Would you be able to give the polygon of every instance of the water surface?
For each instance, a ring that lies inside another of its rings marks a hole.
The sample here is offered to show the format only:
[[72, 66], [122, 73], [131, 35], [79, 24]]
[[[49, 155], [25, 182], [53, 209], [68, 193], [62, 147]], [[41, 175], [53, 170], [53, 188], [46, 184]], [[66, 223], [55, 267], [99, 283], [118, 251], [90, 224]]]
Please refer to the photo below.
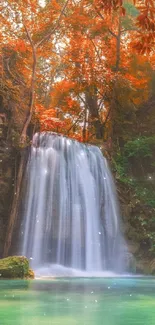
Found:
[[79, 278], [63, 278], [59, 279], [26, 281], [19, 281], [0, 280], [0, 324], [3, 325], [76, 325], [155, 325], [155, 278], [96, 278], [92, 279], [88, 278], [83, 279]]

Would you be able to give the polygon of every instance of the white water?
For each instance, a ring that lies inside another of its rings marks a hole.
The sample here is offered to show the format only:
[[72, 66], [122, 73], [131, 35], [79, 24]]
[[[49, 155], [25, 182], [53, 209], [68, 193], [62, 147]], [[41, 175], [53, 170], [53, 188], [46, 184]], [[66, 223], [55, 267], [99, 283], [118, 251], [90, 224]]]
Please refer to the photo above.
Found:
[[114, 183], [107, 162], [98, 147], [85, 145], [53, 133], [41, 133], [34, 136], [28, 163], [27, 166], [25, 185], [26, 189], [22, 230], [23, 235], [22, 242], [22, 254], [28, 256], [31, 260], [33, 269], [38, 270], [38, 274], [47, 275], [66, 272], [73, 274], [75, 269], [80, 274], [100, 274], [104, 271], [119, 272], [123, 272], [125, 257], [124, 253], [125, 247], [124, 241], [120, 233], [119, 211], [118, 209]]

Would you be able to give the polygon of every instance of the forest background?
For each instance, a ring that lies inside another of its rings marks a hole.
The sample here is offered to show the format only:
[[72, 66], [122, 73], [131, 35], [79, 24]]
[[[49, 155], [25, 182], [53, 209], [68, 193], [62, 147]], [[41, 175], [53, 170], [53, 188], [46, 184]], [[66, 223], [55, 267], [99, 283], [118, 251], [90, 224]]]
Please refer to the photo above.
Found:
[[0, 255], [6, 256], [16, 244], [13, 240], [18, 229], [19, 217], [17, 212], [19, 208], [22, 179], [26, 162], [27, 152], [34, 133], [40, 131], [49, 131], [56, 132], [80, 141], [98, 145], [109, 159], [115, 178], [122, 211], [122, 215], [124, 223], [122, 227], [128, 242], [130, 252], [139, 260], [139, 268], [150, 274], [155, 266], [154, 256], [155, 252], [155, 161], [155, 52], [155, 5], [153, 0], [90, 0], [15, 0], [2, 0], [0, 7], [0, 118], [0, 245]]

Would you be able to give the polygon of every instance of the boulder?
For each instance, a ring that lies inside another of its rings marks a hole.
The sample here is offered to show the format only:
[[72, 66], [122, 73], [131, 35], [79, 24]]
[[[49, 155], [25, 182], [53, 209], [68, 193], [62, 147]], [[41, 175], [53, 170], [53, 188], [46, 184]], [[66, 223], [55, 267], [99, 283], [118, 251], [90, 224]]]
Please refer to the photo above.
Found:
[[151, 275], [155, 275], [155, 259], [154, 259], [152, 260], [151, 261], [149, 267], [150, 265], [150, 271]]
[[26, 257], [22, 256], [12, 256], [2, 259], [0, 259], [0, 278], [6, 279], [21, 278], [19, 279], [28, 278], [34, 278], [34, 272], [30, 269], [29, 265], [29, 261]]
[[147, 258], [142, 258], [138, 260], [137, 259], [136, 268], [136, 272], [141, 274], [148, 275], [155, 275], [155, 259], [151, 259], [151, 260]]

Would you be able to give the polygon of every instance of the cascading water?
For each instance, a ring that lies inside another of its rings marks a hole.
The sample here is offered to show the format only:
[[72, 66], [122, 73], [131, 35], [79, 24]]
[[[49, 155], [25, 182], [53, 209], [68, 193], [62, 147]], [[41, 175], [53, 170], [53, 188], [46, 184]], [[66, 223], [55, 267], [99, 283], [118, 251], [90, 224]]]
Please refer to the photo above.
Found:
[[97, 146], [88, 146], [59, 135], [52, 133], [41, 133], [34, 136], [26, 172], [26, 195], [24, 207], [24, 215], [22, 227], [23, 238], [22, 253], [32, 259], [32, 266], [35, 270], [41, 268], [43, 273], [53, 273], [57, 265], [69, 270], [74, 269], [90, 273], [98, 273], [108, 270], [119, 272], [123, 271], [124, 251], [124, 241], [121, 235], [120, 230], [119, 214], [117, 203], [114, 183], [106, 160]]

